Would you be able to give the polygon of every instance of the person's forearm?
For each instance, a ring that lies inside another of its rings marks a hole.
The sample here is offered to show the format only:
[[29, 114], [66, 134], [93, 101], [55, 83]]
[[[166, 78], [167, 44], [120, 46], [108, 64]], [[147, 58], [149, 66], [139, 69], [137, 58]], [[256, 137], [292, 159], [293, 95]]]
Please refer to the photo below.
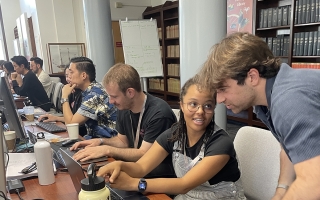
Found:
[[56, 116], [56, 121], [65, 122], [65, 120], [63, 116], [62, 117]]
[[100, 138], [101, 141], [102, 139], [102, 144], [100, 145], [108, 145], [113, 147], [124, 148], [128, 148], [128, 145], [117, 136], [113, 136], [115, 137], [107, 138]]
[[145, 152], [139, 149], [129, 148], [123, 148], [111, 147], [112, 146], [108, 147], [108, 154], [109, 156], [114, 158], [118, 160], [128, 161], [131, 162], [135, 162], [141, 158], [144, 154]]
[[[155, 179], [146, 179], [147, 183], [147, 187], [145, 192], [156, 193], [175, 194], [184, 194], [194, 188], [188, 188], [187, 184], [184, 184], [182, 178], [157, 178]], [[139, 178], [135, 178], [130, 185], [130, 190], [133, 191], [138, 191], [138, 186]]]
[[310, 179], [304, 179], [296, 177], [298, 178], [293, 182], [282, 200], [298, 200], [302, 199], [315, 200], [319, 200], [320, 198], [320, 192], [319, 185], [315, 184], [310, 184]]
[[[295, 173], [294, 168], [292, 163], [289, 159], [283, 148], [281, 148], [280, 157], [280, 173], [278, 183], [279, 184], [290, 186], [295, 179]], [[277, 188], [276, 189], [276, 195], [281, 195], [278, 197], [283, 197], [286, 192], [286, 189], [279, 187]]]
[[65, 104], [64, 102], [62, 106], [63, 110], [63, 114], [64, 120], [66, 124], [70, 124], [72, 122], [73, 114], [71, 110], [70, 106], [68, 102], [65, 102]]

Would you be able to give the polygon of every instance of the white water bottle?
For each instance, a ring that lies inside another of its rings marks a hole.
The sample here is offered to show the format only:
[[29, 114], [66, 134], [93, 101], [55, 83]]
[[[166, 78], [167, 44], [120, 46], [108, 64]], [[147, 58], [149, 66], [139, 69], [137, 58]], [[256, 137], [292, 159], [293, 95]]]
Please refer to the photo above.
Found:
[[52, 151], [50, 145], [50, 143], [45, 140], [44, 133], [41, 132], [37, 134], [37, 141], [34, 146], [34, 152], [35, 154], [37, 167], [39, 184], [42, 185], [49, 185], [55, 182], [54, 172], [53, 165]]

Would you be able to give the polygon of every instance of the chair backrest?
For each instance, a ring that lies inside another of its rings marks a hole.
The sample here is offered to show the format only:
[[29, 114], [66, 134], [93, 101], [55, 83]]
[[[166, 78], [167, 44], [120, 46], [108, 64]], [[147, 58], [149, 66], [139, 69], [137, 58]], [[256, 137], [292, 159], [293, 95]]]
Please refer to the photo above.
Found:
[[276, 140], [270, 131], [254, 127], [245, 126], [239, 129], [234, 140], [234, 144], [237, 155], [239, 166], [241, 173], [241, 178], [246, 197], [249, 199], [260, 200], [268, 200], [272, 198], [275, 192], [278, 182], [279, 175], [280, 171], [280, 152], [281, 150], [279, 142]]
[[61, 79], [58, 77], [50, 77], [51, 81], [55, 83], [60, 82], [61, 82]]
[[180, 118], [180, 109], [172, 109], [172, 110], [174, 113], [177, 119], [178, 122]]
[[56, 111], [56, 112], [60, 112], [61, 110], [61, 105], [60, 101], [61, 99], [62, 87], [64, 86], [61, 82], [57, 82], [55, 86], [52, 98], [52, 102]]
[[53, 103], [52, 99], [53, 97], [54, 92], [56, 84], [56, 82], [52, 82], [50, 90], [49, 97], [50, 101]]

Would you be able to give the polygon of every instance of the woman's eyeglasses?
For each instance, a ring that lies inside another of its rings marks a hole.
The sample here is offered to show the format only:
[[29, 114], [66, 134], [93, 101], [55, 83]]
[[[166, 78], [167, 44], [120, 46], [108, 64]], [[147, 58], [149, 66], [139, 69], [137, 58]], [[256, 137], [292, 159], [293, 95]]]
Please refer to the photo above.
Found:
[[185, 103], [183, 104], [187, 104], [187, 109], [191, 112], [197, 112], [200, 107], [201, 105], [203, 110], [206, 113], [210, 114], [214, 112], [214, 108], [215, 108], [213, 104], [204, 104], [202, 105], [195, 102], [188, 102], [190, 103]]

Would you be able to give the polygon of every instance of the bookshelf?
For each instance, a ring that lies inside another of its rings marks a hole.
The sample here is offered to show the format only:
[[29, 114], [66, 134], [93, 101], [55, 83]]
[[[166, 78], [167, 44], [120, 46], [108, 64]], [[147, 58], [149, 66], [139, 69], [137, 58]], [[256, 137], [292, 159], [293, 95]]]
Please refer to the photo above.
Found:
[[168, 103], [172, 108], [176, 108], [179, 106], [180, 80], [180, 69], [179, 34], [179, 1], [170, 2], [172, 1], [168, 1], [161, 5], [154, 7], [147, 7], [142, 15], [144, 19], [148, 19], [152, 18], [157, 20], [157, 24], [159, 36], [159, 41], [162, 58], [163, 68], [163, 77], [153, 77], [147, 79], [148, 87], [148, 92], [153, 95], [161, 98], [168, 102]]

